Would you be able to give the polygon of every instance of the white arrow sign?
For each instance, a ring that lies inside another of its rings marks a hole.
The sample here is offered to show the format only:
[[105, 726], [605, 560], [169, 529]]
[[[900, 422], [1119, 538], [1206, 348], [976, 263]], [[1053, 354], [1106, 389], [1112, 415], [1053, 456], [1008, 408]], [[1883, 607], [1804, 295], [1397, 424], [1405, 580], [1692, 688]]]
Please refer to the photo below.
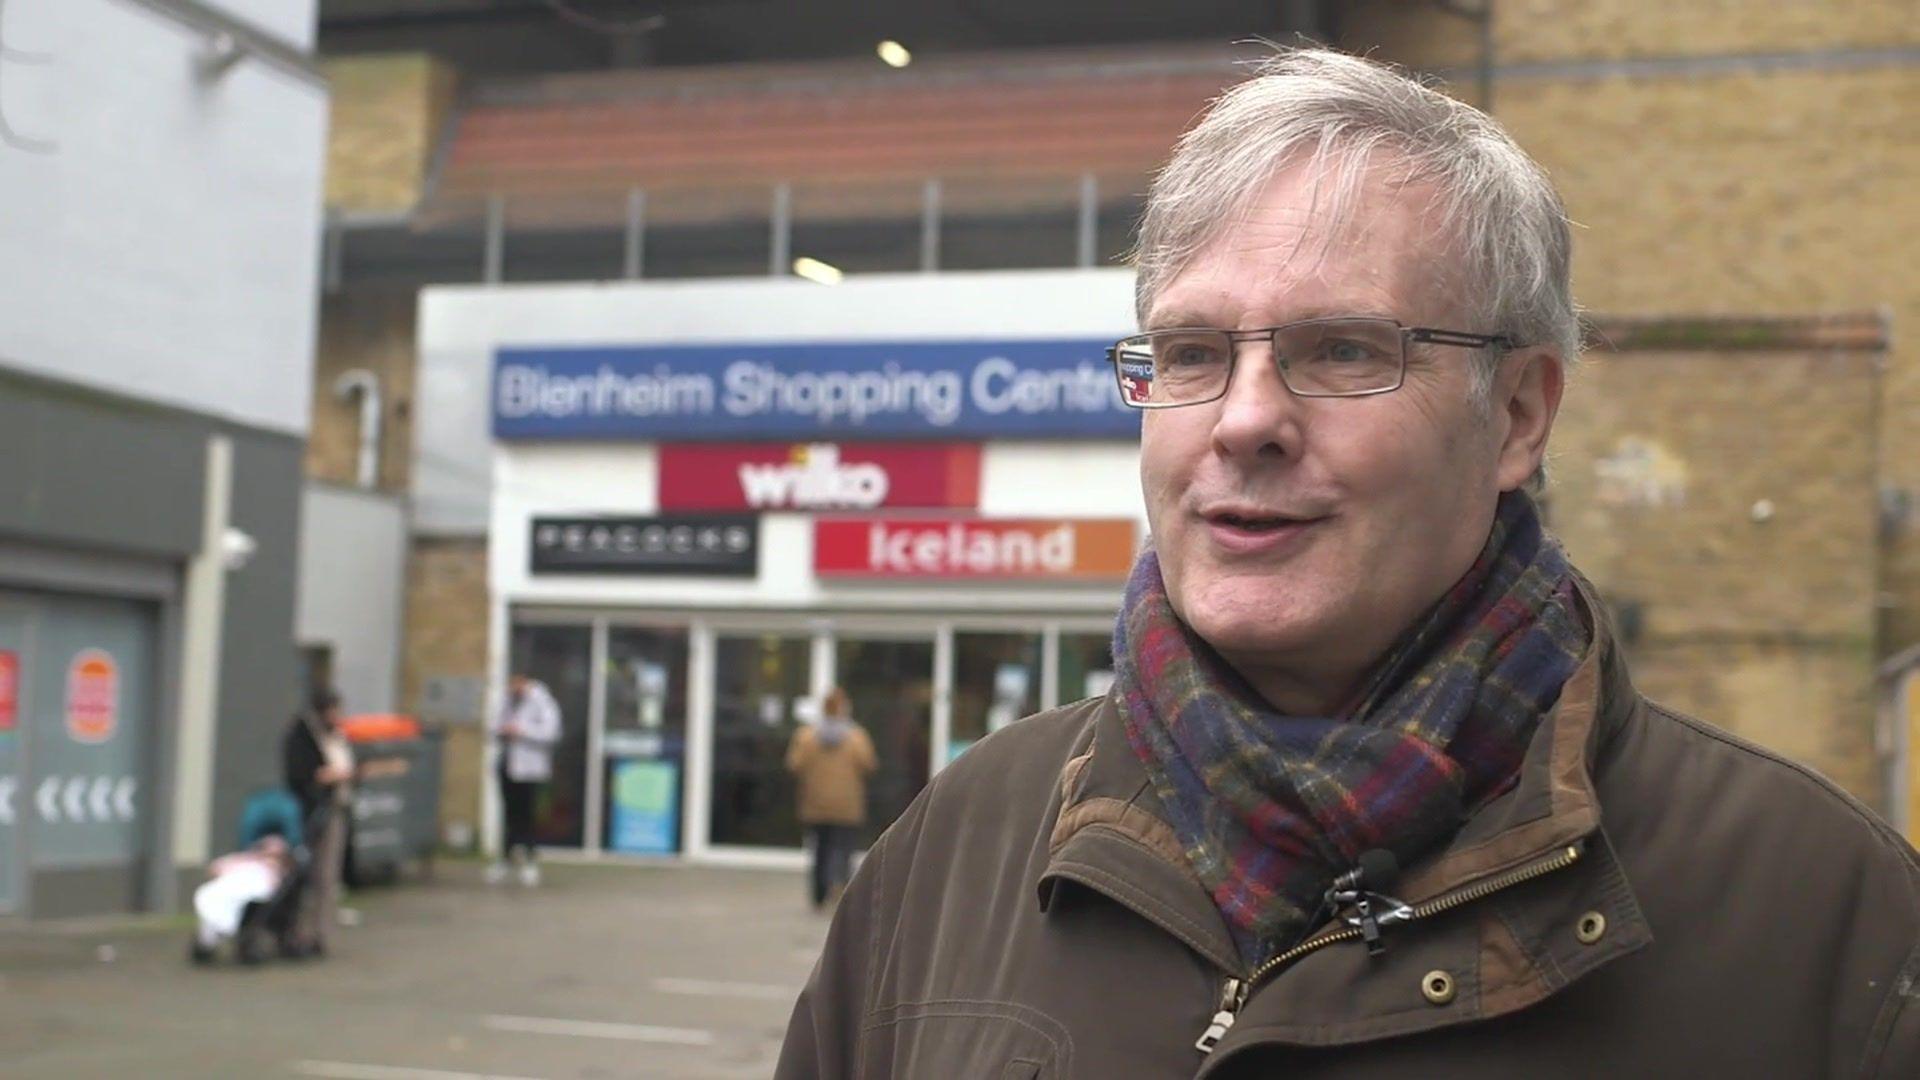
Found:
[[69, 819], [78, 822], [83, 822], [87, 819], [83, 802], [87, 780], [82, 776], [75, 776], [68, 779], [65, 786], [61, 805]]
[[15, 778], [8, 776], [0, 776], [0, 825], [14, 825], [15, 817], [12, 804], [12, 798], [16, 783]]
[[38, 787], [35, 794], [35, 801], [39, 814], [43, 821], [58, 822], [60, 818], [55, 800], [58, 793], [59, 777], [47, 777]]
[[136, 809], [133, 802], [133, 796], [138, 784], [132, 777], [122, 777], [115, 785], [112, 799], [115, 811], [121, 821], [131, 821], [135, 818]]
[[94, 778], [88, 790], [87, 805], [96, 821], [111, 821], [112, 809], [108, 804], [113, 782], [112, 777], [100, 776]]

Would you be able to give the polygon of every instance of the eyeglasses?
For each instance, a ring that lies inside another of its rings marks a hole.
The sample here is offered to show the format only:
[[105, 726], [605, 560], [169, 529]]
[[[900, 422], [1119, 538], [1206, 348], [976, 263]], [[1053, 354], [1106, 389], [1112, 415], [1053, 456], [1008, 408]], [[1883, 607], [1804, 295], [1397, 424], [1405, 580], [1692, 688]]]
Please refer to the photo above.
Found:
[[1389, 393], [1403, 385], [1408, 342], [1475, 348], [1514, 348], [1510, 337], [1402, 325], [1395, 320], [1376, 317], [1339, 317], [1304, 320], [1273, 327], [1235, 331], [1204, 328], [1179, 328], [1154, 331], [1125, 338], [1108, 349], [1125, 403], [1138, 409], [1167, 408], [1211, 402], [1225, 395], [1235, 363], [1235, 341], [1269, 339], [1283, 384], [1299, 397], [1354, 397]]

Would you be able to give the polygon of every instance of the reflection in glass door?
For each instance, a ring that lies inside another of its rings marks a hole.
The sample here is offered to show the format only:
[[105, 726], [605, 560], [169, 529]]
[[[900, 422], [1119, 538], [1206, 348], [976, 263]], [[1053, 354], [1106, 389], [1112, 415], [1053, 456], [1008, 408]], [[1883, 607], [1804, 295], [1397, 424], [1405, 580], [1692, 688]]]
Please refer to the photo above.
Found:
[[1041, 669], [1043, 638], [1039, 633], [958, 631], [953, 634], [952, 716], [947, 758], [949, 763], [981, 738], [1039, 710], [1041, 698]]
[[679, 815], [686, 757], [688, 634], [684, 628], [657, 628], [615, 625], [608, 628], [603, 695], [605, 714], [601, 746], [603, 761], [601, 846], [604, 850], [632, 854], [670, 854], [682, 848]]
[[583, 843], [590, 691], [592, 629], [586, 625], [514, 625], [511, 636], [509, 672], [525, 674], [547, 686], [561, 713], [561, 736], [553, 751], [551, 780], [538, 789], [535, 807], [535, 836], [541, 845], [580, 847]]
[[720, 635], [714, 639], [714, 686], [710, 842], [716, 845], [798, 848], [802, 840], [796, 812], [794, 782], [785, 769], [785, 751], [798, 722], [795, 706], [809, 698], [810, 638], [800, 635]]
[[1114, 679], [1110, 635], [1107, 631], [1063, 633], [1059, 635], [1058, 658], [1059, 702], [1065, 704], [1085, 698], [1105, 696]]
[[835, 646], [836, 680], [849, 697], [854, 718], [867, 730], [874, 744], [880, 764], [868, 787], [868, 822], [861, 842], [867, 846], [907, 807], [925, 785], [929, 775], [935, 644], [928, 638], [864, 638], [841, 635]]

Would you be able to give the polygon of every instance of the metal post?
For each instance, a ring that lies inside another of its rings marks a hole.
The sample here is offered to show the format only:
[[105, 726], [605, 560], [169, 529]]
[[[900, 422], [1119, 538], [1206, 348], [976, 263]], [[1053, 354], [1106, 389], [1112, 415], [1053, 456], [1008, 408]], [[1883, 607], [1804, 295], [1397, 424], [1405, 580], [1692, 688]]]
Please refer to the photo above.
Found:
[[955, 648], [954, 629], [951, 621], [942, 621], [936, 626], [934, 644], [934, 689], [930, 720], [931, 731], [929, 741], [929, 776], [937, 773], [947, 764], [951, 757], [953, 670]]
[[595, 856], [602, 851], [604, 772], [604, 733], [606, 725], [606, 679], [608, 651], [609, 621], [604, 615], [594, 619], [591, 625], [587, 730], [585, 790], [582, 851]]
[[502, 280], [503, 270], [505, 215], [505, 196], [496, 192], [488, 196], [483, 259], [483, 282], [496, 285]]
[[771, 227], [769, 276], [780, 277], [790, 273], [791, 226], [791, 185], [783, 181], [775, 187], [773, 197]]
[[1097, 248], [1098, 208], [1098, 180], [1092, 172], [1082, 173], [1080, 184], [1078, 235], [1078, 252], [1077, 265], [1082, 268], [1089, 268], [1095, 265]]
[[940, 256], [940, 246], [942, 186], [938, 178], [930, 178], [924, 182], [920, 248], [922, 272], [932, 273], [938, 271]]
[[637, 279], [642, 276], [644, 249], [644, 230], [646, 194], [643, 188], [634, 187], [629, 191], [627, 205], [625, 248], [623, 270], [624, 278]]

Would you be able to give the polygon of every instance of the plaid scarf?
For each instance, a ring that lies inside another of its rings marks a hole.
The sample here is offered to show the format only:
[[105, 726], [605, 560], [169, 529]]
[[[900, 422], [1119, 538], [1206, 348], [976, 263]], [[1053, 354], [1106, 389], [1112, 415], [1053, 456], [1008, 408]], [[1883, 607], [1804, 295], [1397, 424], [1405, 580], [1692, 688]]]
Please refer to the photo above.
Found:
[[1132, 573], [1115, 633], [1116, 693], [1129, 743], [1143, 763], [1192, 868], [1221, 911], [1243, 958], [1253, 966], [1307, 932], [1329, 884], [1370, 849], [1386, 848], [1405, 866], [1451, 837], [1472, 810], [1512, 786], [1532, 734], [1587, 650], [1590, 634], [1576, 610], [1572, 573], [1558, 545], [1545, 534], [1531, 499], [1518, 491], [1502, 497], [1488, 541], [1473, 567], [1376, 665], [1348, 707], [1332, 717], [1288, 716], [1276, 712], [1172, 611], [1154, 552], [1144, 552]]

